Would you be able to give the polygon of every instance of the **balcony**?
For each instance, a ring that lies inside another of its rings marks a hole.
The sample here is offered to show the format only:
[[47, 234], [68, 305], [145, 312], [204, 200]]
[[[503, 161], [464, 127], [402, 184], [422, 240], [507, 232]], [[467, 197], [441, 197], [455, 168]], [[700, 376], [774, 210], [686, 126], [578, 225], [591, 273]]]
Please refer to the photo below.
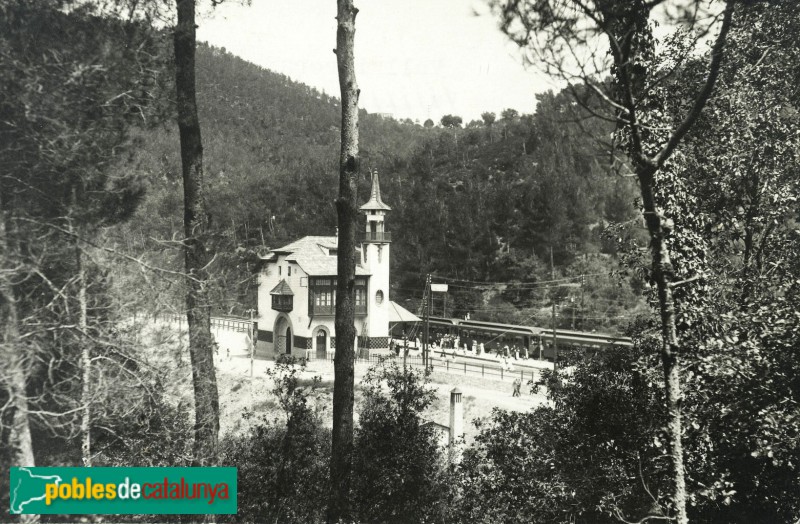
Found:
[[387, 243], [391, 243], [391, 232], [364, 232], [362, 238], [362, 242]]
[[291, 312], [293, 309], [293, 296], [289, 295], [272, 295], [272, 309], [277, 311], [284, 312]]
[[[314, 305], [312, 304], [309, 309], [310, 316], [315, 317], [326, 317], [335, 316], [335, 306], [325, 305], [326, 306]], [[354, 316], [363, 316], [367, 315], [367, 308], [366, 304], [354, 305]]]
[[311, 303], [309, 306], [309, 316], [313, 317], [328, 316], [335, 316], [335, 305], [319, 305]]

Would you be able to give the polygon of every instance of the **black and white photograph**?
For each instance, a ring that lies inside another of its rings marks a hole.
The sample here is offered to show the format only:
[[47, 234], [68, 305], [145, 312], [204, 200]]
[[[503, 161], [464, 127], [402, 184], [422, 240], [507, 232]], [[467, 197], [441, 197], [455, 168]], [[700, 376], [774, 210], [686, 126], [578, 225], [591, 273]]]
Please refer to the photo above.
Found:
[[800, 0], [0, 0], [0, 523], [485, 524], [800, 524]]

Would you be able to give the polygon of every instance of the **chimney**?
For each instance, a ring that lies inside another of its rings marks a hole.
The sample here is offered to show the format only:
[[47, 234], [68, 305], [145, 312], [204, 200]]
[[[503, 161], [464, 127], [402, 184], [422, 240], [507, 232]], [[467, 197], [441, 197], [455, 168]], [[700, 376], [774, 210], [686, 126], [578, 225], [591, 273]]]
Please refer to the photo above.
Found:
[[457, 462], [460, 458], [460, 454], [458, 449], [458, 445], [464, 434], [463, 425], [463, 410], [462, 393], [457, 386], [450, 392], [450, 413], [449, 436], [448, 442], [450, 449], [449, 457], [451, 462]]

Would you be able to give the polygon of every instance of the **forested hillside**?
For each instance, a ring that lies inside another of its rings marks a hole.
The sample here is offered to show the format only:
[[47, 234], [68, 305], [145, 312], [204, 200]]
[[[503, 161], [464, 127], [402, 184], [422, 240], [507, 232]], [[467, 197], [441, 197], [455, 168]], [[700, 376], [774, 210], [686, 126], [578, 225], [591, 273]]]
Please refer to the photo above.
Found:
[[[536, 115], [520, 115], [512, 109], [460, 126], [460, 118], [442, 119], [445, 128], [361, 113], [362, 195], [368, 194], [369, 169], [379, 170], [385, 200], [392, 206], [388, 226], [393, 234], [393, 298], [414, 310], [427, 273], [470, 282], [454, 282], [446, 314], [550, 324], [549, 307], [555, 297], [562, 301], [565, 326], [612, 329], [622, 325], [637, 303], [632, 285], [621, 285], [609, 273], [616, 268], [614, 240], [604, 236], [610, 224], [628, 222], [634, 215], [634, 192], [628, 180], [609, 172], [609, 159], [597, 142], [614, 130], [582, 110], [566, 93], [540, 95]], [[221, 310], [240, 314], [254, 306], [252, 273], [256, 254], [307, 234], [334, 234], [340, 110], [337, 99], [206, 45], [198, 49], [198, 97], [203, 134], [212, 224], [217, 234], [215, 272], [219, 276], [218, 305]], [[162, 266], [180, 268], [175, 239], [180, 238], [182, 205], [177, 133], [170, 126], [140, 134], [141, 146], [123, 169], [137, 171], [147, 185], [146, 200], [120, 234], [120, 242], [137, 257], [143, 253]], [[535, 283], [552, 280], [551, 256], [557, 277], [593, 274], [583, 288], [553, 288]], [[179, 305], [180, 293], [167, 289], [165, 299]], [[510, 286], [475, 282], [512, 282]], [[141, 299], [153, 302], [144, 290]]]
[[[0, 470], [30, 466], [177, 467], [209, 463], [237, 467], [238, 513], [219, 515], [219, 522], [325, 522], [328, 503], [351, 505], [346, 522], [444, 522], [496, 524], [510, 522], [728, 522], [738, 524], [800, 522], [800, 205], [800, 2], [704, 2], [611, 2], [596, 0], [525, 0], [496, 3], [501, 28], [532, 57], [551, 56], [553, 66], [588, 59], [577, 78], [550, 70], [568, 91], [539, 95], [536, 114], [522, 115], [510, 108], [465, 124], [459, 114], [420, 124], [361, 113], [361, 151], [344, 154], [343, 183], [349, 187], [350, 158], [362, 158], [359, 201], [366, 200], [369, 169], [379, 169], [392, 233], [392, 299], [416, 310], [427, 273], [450, 285], [446, 303], [433, 300], [434, 313], [548, 326], [553, 314], [562, 328], [626, 332], [631, 345], [563, 352], [527, 381], [527, 365], [507, 374], [467, 376], [467, 357], [452, 354], [442, 374], [423, 373], [415, 357], [360, 364], [361, 384], [342, 332], [354, 325], [346, 306], [336, 312], [338, 358], [255, 360], [245, 333], [216, 330], [223, 347], [216, 353], [208, 313], [252, 313], [257, 254], [306, 234], [334, 234], [340, 135], [338, 100], [205, 45], [197, 51], [199, 126], [195, 125], [193, 106], [194, 0], [179, 1], [181, 24], [154, 27], [161, 3], [32, 0], [0, 3], [0, 381]], [[431, 416], [463, 384], [463, 414], [480, 405], [493, 414], [475, 420], [474, 440], [462, 442], [455, 417], [447, 448]], [[10, 515], [36, 500], [21, 501], [6, 475], [0, 477], [0, 520], [14, 522], [86, 521], [86, 515]], [[352, 457], [351, 488], [331, 497], [339, 462]], [[136, 522], [187, 522], [187, 515], [129, 515]], [[678, 13], [670, 30], [660, 6]], [[340, 298], [349, 284], [343, 277], [337, 286]]]

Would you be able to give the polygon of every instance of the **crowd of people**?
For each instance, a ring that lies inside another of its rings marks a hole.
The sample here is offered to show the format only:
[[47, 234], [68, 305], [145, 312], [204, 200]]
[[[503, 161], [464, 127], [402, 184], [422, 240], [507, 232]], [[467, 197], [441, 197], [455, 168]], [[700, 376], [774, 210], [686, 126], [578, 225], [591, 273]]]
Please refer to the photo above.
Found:
[[[470, 344], [466, 342], [462, 344], [459, 335], [437, 335], [435, 340], [431, 343], [430, 350], [432, 355], [455, 362], [457, 356], [483, 356], [483, 358], [493, 358], [501, 363], [502, 368], [506, 371], [514, 371], [513, 361], [532, 358], [527, 347], [521, 348], [517, 345], [497, 344], [493, 351], [482, 342], [473, 339]], [[397, 356], [409, 355], [416, 356], [424, 348], [418, 336], [410, 339], [405, 333], [401, 339], [390, 338], [389, 349]], [[512, 396], [519, 397], [522, 381], [518, 377], [513, 384]]]
[[[512, 345], [496, 343], [494, 348], [488, 347], [482, 342], [475, 340], [462, 342], [461, 338], [457, 335], [447, 335], [437, 335], [430, 348], [433, 355], [437, 355], [443, 358], [455, 360], [455, 356], [480, 356], [492, 358], [502, 361], [507, 369], [513, 369], [512, 361], [533, 358], [526, 346]], [[405, 335], [400, 339], [390, 339], [390, 350], [399, 356], [405, 351], [419, 352], [423, 346], [418, 336], [412, 339]]]
[[442, 353], [448, 354], [453, 353], [457, 354], [477, 356], [494, 354], [495, 358], [504, 359], [502, 358], [517, 360], [531, 358], [527, 347], [521, 347], [516, 344], [495, 344], [495, 348], [487, 347], [483, 342], [479, 342], [474, 339], [470, 343], [465, 341], [463, 344], [459, 336], [455, 335], [438, 335], [436, 339], [432, 344], [433, 349]]

